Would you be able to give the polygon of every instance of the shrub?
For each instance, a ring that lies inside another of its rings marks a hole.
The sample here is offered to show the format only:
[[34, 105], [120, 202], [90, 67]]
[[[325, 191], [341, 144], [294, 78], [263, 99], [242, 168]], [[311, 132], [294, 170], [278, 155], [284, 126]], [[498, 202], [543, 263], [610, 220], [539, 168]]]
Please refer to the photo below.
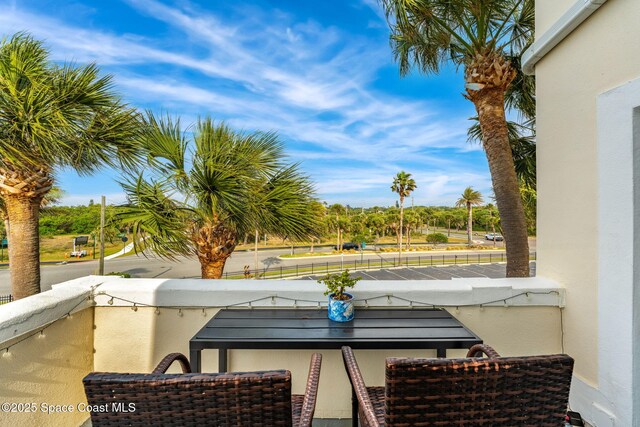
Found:
[[131, 276], [129, 273], [123, 272], [110, 272], [104, 275], [109, 276], [119, 276], [123, 278], [131, 278]]
[[449, 241], [447, 236], [441, 233], [434, 233], [426, 236], [426, 239], [427, 243], [431, 243], [435, 245], [436, 245], [440, 243], [448, 243], [448, 240]]

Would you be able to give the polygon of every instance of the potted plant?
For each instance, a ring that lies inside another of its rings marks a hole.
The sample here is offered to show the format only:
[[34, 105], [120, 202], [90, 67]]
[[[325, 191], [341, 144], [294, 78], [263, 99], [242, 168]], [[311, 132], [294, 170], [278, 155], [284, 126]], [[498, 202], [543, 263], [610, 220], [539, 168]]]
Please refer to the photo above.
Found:
[[352, 320], [354, 316], [354, 312], [353, 295], [344, 291], [348, 288], [353, 288], [360, 278], [351, 278], [348, 270], [344, 270], [341, 274], [329, 274], [318, 280], [318, 283], [324, 284], [328, 290], [323, 294], [328, 295], [328, 315], [329, 319], [339, 322], [347, 322]]

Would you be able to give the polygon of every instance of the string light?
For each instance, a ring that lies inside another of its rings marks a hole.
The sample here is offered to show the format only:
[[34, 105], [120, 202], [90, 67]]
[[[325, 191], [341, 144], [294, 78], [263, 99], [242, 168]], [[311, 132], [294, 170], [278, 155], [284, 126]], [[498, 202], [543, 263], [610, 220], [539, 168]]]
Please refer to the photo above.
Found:
[[[298, 302], [305, 302], [313, 304], [317, 304], [318, 308], [322, 308], [322, 301], [313, 300], [297, 299], [274, 295], [222, 306], [209, 306], [205, 307], [199, 306], [156, 306], [135, 301], [124, 298], [111, 295], [105, 292], [95, 292], [94, 295], [104, 295], [110, 299], [106, 303], [112, 306], [115, 300], [131, 304], [132, 311], [137, 311], [138, 307], [142, 307], [153, 308], [156, 315], [160, 315], [160, 308], [173, 309], [178, 309], [177, 316], [183, 317], [183, 309], [201, 309], [204, 317], [206, 314], [206, 309], [225, 309], [243, 307], [254, 308], [253, 304], [270, 300], [275, 305], [278, 299], [285, 301], [293, 301], [294, 307], [298, 308]], [[481, 303], [475, 303], [458, 305], [448, 304], [439, 304], [438, 307], [455, 307], [456, 313], [459, 313], [460, 307], [479, 307], [479, 311], [484, 311], [484, 306], [489, 305], [496, 304], [501, 302], [508, 307], [508, 301], [523, 296], [529, 298], [533, 295], [553, 295], [560, 296], [560, 292], [554, 290], [543, 292], [527, 291], [507, 297]], [[21, 339], [6, 347], [0, 349], [0, 351], [4, 350], [2, 357], [7, 358], [11, 356], [9, 349], [14, 346], [36, 335], [45, 338], [44, 330], [64, 318], [72, 319], [72, 312], [82, 304], [89, 300], [84, 295], [81, 300], [66, 313], [46, 326], [30, 334], [26, 335]], [[436, 305], [432, 303], [422, 301], [412, 300], [389, 294], [385, 294], [364, 299], [353, 299], [354, 302], [364, 302], [364, 308], [370, 308], [369, 300], [373, 300], [387, 298], [387, 304], [393, 304], [393, 299], [407, 303], [411, 307], [415, 307], [415, 305], [430, 306], [435, 309]], [[93, 291], [103, 283], [92, 288]], [[94, 305], [96, 303], [95, 298], [93, 298]], [[561, 320], [562, 322], [562, 307], [561, 309]]]
[[[529, 298], [533, 295], [561, 295], [556, 291], [538, 292], [528, 291], [504, 298], [497, 299], [480, 303], [460, 304], [435, 304], [431, 302], [421, 301], [409, 299], [389, 294], [385, 294], [364, 299], [353, 299], [355, 303], [363, 302], [361, 307], [368, 308], [377, 306], [370, 304], [370, 300], [385, 299], [388, 305], [393, 304], [394, 300], [405, 303], [410, 307], [424, 306], [433, 309], [452, 307], [459, 311], [460, 307], [478, 307], [483, 310], [485, 305], [491, 306], [500, 303], [504, 306], [509, 306], [509, 301], [522, 296], [526, 296]], [[277, 305], [278, 300], [287, 301], [291, 301], [294, 308], [307, 307], [299, 303], [307, 303], [322, 308], [324, 301], [302, 299], [271, 295], [250, 300], [225, 305], [199, 306], [171, 306], [165, 305], [160, 308], [174, 309], [178, 310], [181, 316], [181, 309], [226, 309], [242, 307], [253, 309], [261, 306], [255, 304], [263, 302], [270, 301], [271, 305]], [[112, 306], [115, 299], [130, 304], [137, 307], [147, 307], [156, 309], [158, 315], [160, 306], [151, 305], [104, 293], [102, 293], [110, 298], [107, 303]]]
[[[14, 342], [10, 345], [4, 348], [0, 349], [0, 351], [4, 350], [2, 357], [5, 358], [11, 357], [10, 348], [36, 335], [38, 335], [38, 338], [43, 338], [46, 336], [44, 332], [45, 330], [53, 325], [58, 321], [64, 319], [72, 319], [72, 312], [81, 305], [87, 303], [87, 298], [83, 295], [79, 302], [72, 307], [69, 311], [56, 319], [47, 325], [31, 333], [24, 336], [20, 339]], [[96, 287], [91, 289], [95, 289]]]

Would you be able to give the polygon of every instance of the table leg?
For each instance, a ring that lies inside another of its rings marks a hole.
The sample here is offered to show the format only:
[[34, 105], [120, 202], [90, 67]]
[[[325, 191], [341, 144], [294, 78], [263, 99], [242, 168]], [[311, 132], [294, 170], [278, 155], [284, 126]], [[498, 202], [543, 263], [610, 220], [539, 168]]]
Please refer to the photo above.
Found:
[[221, 348], [219, 350], [219, 363], [218, 372], [220, 373], [227, 372], [228, 368], [227, 353], [227, 349]]
[[198, 350], [190, 349], [190, 363], [192, 371], [192, 372], [197, 373], [201, 372], [201, 350]]
[[446, 348], [437, 348], [437, 357], [440, 358], [446, 358]]
[[355, 394], [355, 390], [352, 386], [352, 427], [358, 427], [359, 425], [358, 421], [359, 409], [358, 401], [356, 393]]

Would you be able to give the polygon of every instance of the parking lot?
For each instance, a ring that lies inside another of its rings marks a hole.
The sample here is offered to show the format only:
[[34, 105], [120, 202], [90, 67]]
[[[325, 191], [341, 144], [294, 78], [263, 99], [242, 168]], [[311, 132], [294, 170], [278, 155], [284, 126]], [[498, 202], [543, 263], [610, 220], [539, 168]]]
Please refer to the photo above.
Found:
[[[449, 280], [455, 278], [502, 278], [506, 277], [506, 263], [496, 263], [492, 264], [464, 265], [452, 265], [428, 267], [403, 267], [352, 272], [352, 277], [360, 277], [364, 280]], [[316, 280], [324, 276], [322, 275], [301, 276], [298, 280]], [[536, 262], [530, 262], [530, 275], [535, 276]]]

